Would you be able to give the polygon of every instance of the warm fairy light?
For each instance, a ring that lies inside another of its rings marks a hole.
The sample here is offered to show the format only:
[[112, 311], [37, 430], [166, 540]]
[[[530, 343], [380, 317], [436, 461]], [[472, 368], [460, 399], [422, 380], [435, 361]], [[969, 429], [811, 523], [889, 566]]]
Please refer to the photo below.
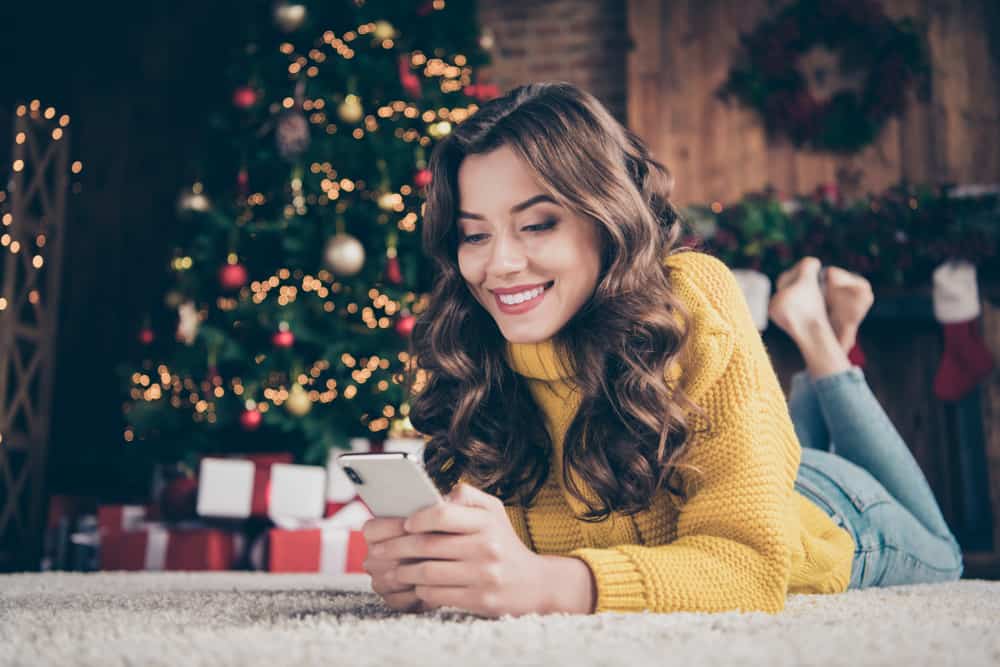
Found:
[[70, 122], [70, 116], [66, 114], [63, 114], [60, 118], [58, 122], [61, 127], [67, 127]]
[[25, 105], [19, 105], [16, 110], [16, 115], [19, 116], [23, 116], [27, 113], [27, 109]]
[[81, 173], [83, 168], [82, 162], [78, 160], [72, 163], [71, 168], [72, 173], [77, 174]]
[[15, 143], [21, 145], [19, 144], [23, 144], [26, 140], [26, 133], [22, 132], [18, 132], [15, 137]]
[[285, 42], [279, 46], [280, 52], [286, 55], [290, 55], [294, 51], [294, 47], [291, 43]]
[[10, 245], [10, 251], [12, 254], [16, 254], [19, 252], [20, 248], [20, 242], [15, 240]]
[[38, 111], [40, 107], [40, 100], [36, 99], [34, 99], [29, 103], [29, 107], [31, 111]]
[[34, 268], [39, 269], [43, 267], [44, 261], [42, 255], [35, 255], [32, 260], [32, 264]]
[[60, 128], [55, 128], [52, 132], [52, 138], [57, 141], [61, 139], [63, 135], [63, 130]]
[[710, 207], [713, 212], [717, 214], [722, 212], [723, 206], [719, 201], [713, 201]]
[[134, 439], [134, 434], [131, 428], [126, 428], [124, 432], [124, 440], [127, 442], [132, 442]]
[[294, 99], [291, 97], [287, 97], [282, 100], [282, 106], [287, 109], [293, 108], [294, 104]]
[[12, 165], [13, 171], [17, 172], [21, 172], [24, 167], [24, 161], [20, 159], [16, 159]]
[[6, 310], [8, 303], [5, 297], [0, 297], [0, 311], [5, 310]]

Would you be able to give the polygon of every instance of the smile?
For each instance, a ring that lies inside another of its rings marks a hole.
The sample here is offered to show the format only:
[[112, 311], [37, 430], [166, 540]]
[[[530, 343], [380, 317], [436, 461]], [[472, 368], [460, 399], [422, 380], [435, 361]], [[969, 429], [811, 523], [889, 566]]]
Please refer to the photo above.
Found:
[[550, 281], [549, 283], [541, 287], [526, 291], [518, 294], [506, 295], [501, 295], [494, 293], [494, 298], [498, 308], [502, 312], [510, 314], [520, 314], [531, 310], [543, 300], [544, 296], [554, 283], [554, 281]]

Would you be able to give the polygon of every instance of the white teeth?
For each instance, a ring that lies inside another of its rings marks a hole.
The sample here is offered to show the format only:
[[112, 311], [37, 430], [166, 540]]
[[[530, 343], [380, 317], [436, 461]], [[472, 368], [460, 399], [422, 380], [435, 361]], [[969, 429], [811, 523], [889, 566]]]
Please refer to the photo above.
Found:
[[508, 295], [499, 295], [499, 299], [505, 304], [514, 305], [518, 304], [536, 297], [544, 291], [543, 286], [532, 290], [516, 294]]

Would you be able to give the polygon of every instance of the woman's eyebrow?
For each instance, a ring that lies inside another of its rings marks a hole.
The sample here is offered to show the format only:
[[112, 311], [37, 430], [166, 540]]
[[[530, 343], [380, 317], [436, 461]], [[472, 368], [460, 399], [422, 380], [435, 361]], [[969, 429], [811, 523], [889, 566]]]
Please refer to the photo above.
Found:
[[[552, 197], [546, 194], [541, 194], [532, 197], [511, 207], [510, 212], [511, 214], [520, 212], [536, 204], [544, 202], [556, 203]], [[485, 220], [484, 216], [477, 214], [464, 211], [459, 211], [458, 218], [468, 218], [481, 220]]]

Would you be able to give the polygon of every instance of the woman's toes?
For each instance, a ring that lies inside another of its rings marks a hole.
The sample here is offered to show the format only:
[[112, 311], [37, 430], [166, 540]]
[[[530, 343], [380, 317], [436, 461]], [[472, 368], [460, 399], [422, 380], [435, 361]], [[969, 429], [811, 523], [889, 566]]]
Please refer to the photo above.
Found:
[[874, 297], [871, 285], [864, 277], [837, 267], [829, 267], [824, 288], [824, 298], [826, 302], [830, 321], [836, 335], [845, 349], [850, 349], [855, 342], [858, 328], [873, 304]]

